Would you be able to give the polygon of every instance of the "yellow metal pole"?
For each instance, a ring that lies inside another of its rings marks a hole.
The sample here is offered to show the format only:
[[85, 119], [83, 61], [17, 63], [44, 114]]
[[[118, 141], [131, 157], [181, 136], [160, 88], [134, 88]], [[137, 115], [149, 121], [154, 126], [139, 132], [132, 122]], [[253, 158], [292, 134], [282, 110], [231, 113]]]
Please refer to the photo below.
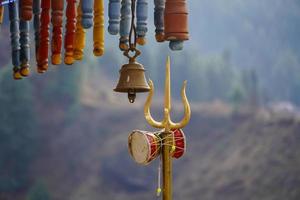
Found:
[[102, 56], [104, 53], [104, 1], [102, 0], [95, 0], [94, 3], [94, 29], [93, 31], [94, 49], [93, 51], [95, 56]]
[[151, 104], [154, 91], [153, 83], [150, 79], [149, 84], [150, 88], [149, 95], [145, 103], [144, 110], [144, 114], [145, 118], [150, 125], [156, 128], [164, 128], [164, 132], [162, 134], [163, 141], [162, 146], [162, 161], [163, 183], [163, 200], [172, 200], [172, 159], [171, 155], [173, 140], [171, 133], [171, 130], [182, 128], [187, 125], [189, 121], [191, 116], [191, 112], [190, 107], [185, 91], [186, 85], [186, 80], [184, 83], [181, 92], [182, 99], [184, 107], [184, 118], [178, 123], [173, 123], [170, 116], [171, 108], [171, 95], [170, 72], [170, 58], [168, 57], [166, 65], [165, 93], [164, 117], [163, 121], [159, 122], [154, 120], [151, 114], [150, 109]]
[[[165, 118], [164, 118], [166, 122], [164, 125], [165, 130], [163, 134], [162, 133], [163, 139], [163, 144], [172, 144], [173, 142], [171, 136], [170, 124], [170, 120], [171, 102], [171, 89], [170, 68], [170, 58], [168, 57], [166, 65], [165, 91], [164, 112]], [[163, 145], [162, 148], [162, 161], [163, 183], [163, 200], [171, 200], [172, 198], [172, 162], [170, 153], [171, 149], [171, 145]]]
[[[162, 163], [163, 181], [163, 191], [162, 189], [163, 195], [163, 200], [171, 200], [172, 198], [172, 159], [170, 154], [171, 150], [171, 146], [169, 145], [163, 145], [162, 148]], [[172, 139], [170, 134], [172, 133], [168, 132], [164, 132], [162, 135], [164, 139], [163, 142], [165, 144], [172, 144]]]

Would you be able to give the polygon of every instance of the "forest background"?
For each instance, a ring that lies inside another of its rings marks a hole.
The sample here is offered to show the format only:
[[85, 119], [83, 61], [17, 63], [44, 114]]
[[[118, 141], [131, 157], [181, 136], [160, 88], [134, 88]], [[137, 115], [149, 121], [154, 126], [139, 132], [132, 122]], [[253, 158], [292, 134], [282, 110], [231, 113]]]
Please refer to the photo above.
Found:
[[[186, 155], [182, 159], [174, 161], [174, 199], [209, 200], [254, 200], [296, 200], [300, 199], [300, 112], [300, 0], [194, 0], [189, 2], [189, 12], [190, 40], [184, 43], [184, 51], [170, 52], [167, 43], [159, 44], [155, 42], [153, 22], [153, 5], [150, 1], [148, 42], [145, 47], [141, 47], [142, 53], [138, 61], [146, 67], [146, 75], [154, 81], [156, 90], [153, 114], [157, 118], [161, 118], [166, 56], [171, 55], [172, 89], [175, 119], [179, 120], [183, 111], [179, 94], [183, 80], [188, 80], [187, 94], [192, 106], [192, 119], [189, 125], [184, 129], [188, 143]], [[6, 12], [0, 35], [0, 200], [88, 200], [111, 199], [155, 199], [158, 161], [146, 167], [139, 166], [130, 158], [127, 148], [127, 137], [133, 129], [152, 130], [143, 118], [143, 105], [146, 95], [138, 95], [135, 105], [129, 105], [126, 95], [112, 92], [119, 78], [118, 69], [127, 62], [118, 48], [118, 38], [106, 34], [106, 54], [100, 58], [92, 56], [92, 31], [88, 31], [84, 60], [71, 66], [50, 66], [49, 71], [42, 75], [35, 73], [34, 53], [32, 44], [32, 73], [29, 78], [19, 81], [12, 80], [12, 69], [10, 54], [8, 13]], [[33, 31], [29, 37], [34, 42]]]

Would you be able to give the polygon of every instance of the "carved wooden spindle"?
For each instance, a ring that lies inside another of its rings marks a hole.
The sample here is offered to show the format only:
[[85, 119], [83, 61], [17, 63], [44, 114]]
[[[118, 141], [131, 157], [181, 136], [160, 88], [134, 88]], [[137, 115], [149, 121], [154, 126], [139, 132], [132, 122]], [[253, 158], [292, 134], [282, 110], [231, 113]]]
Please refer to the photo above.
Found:
[[51, 4], [50, 0], [42, 0], [41, 3], [42, 13], [41, 11], [41, 16], [40, 21], [41, 19], [40, 30], [40, 41], [38, 53], [39, 56], [38, 61], [38, 72], [41, 73], [45, 72], [48, 68], [48, 62], [49, 42], [49, 36], [50, 16], [50, 4]]
[[154, 13], [154, 22], [156, 29], [155, 28], [156, 36], [156, 41], [159, 42], [163, 42], [164, 40], [164, 20], [165, 4], [165, 0], [154, 0], [154, 6], [155, 4]]
[[121, 13], [120, 30], [120, 42], [119, 47], [121, 50], [125, 50], [129, 48], [128, 44], [129, 40], [129, 36], [131, 20], [131, 0], [122, 0], [121, 3], [122, 7], [121, 8]]
[[121, 0], [109, 0], [108, 13], [109, 19], [108, 23], [109, 23], [108, 27], [108, 31], [111, 35], [115, 35], [119, 34], [120, 24], [120, 16]]
[[94, 3], [93, 1], [95, 0], [84, 0], [81, 2], [82, 14], [82, 23], [81, 21], [82, 26], [84, 29], [88, 29], [92, 27], [93, 25], [93, 7]]
[[20, 4], [20, 19], [27, 21], [31, 20], [32, 19], [33, 11], [33, 0], [19, 0]]
[[82, 14], [81, 4], [83, 0], [81, 0], [80, 3], [77, 8], [77, 17], [76, 28], [74, 44], [74, 59], [78, 60], [82, 60], [84, 55], [85, 41], [85, 31], [82, 26], [81, 24]]
[[169, 41], [171, 41], [170, 42], [169, 46], [171, 50], [179, 50], [183, 49], [183, 41], [189, 39], [188, 24], [188, 14], [187, 9], [186, 0], [166, 0], [165, 9], [165, 14], [164, 18], [165, 22], [165, 39]]
[[33, 3], [33, 8], [34, 20], [34, 24], [35, 40], [35, 49], [36, 59], [36, 63], [38, 63], [38, 59], [39, 57], [38, 52], [40, 40], [40, 14], [41, 0], [34, 0]]
[[[4, 6], [0, 6], [0, 24], [4, 23], [3, 22], [4, 10]], [[1, 4], [1, 0], [0, 2]]]
[[53, 65], [57, 65], [61, 64], [61, 59], [62, 39], [62, 29], [63, 17], [64, 1], [60, 0], [52, 0], [51, 3], [52, 10], [51, 15], [51, 20], [53, 27], [53, 31], [51, 44], [52, 54], [51, 58], [52, 62]]
[[64, 42], [65, 49], [65, 58], [64, 60], [65, 64], [70, 65], [74, 63], [73, 53], [74, 49], [74, 44], [76, 25], [76, 0], [67, 0], [67, 6], [66, 11], [67, 21], [66, 26], [65, 43]]
[[14, 79], [21, 79], [22, 77], [20, 73], [20, 61], [19, 59], [20, 55], [19, 30], [19, 18], [17, 4], [16, 2], [10, 2], [9, 5], [9, 10], [10, 30], [11, 45], [12, 57], [12, 63], [14, 67], [13, 70], [13, 75]]
[[137, 16], [137, 24], [136, 28], [137, 36], [137, 43], [140, 45], [144, 45], [146, 42], [145, 36], [147, 32], [147, 27], [148, 9], [148, 0], [137, 0], [137, 6], [136, 10]]
[[94, 5], [94, 28], [93, 32], [94, 44], [94, 50], [93, 52], [95, 56], [102, 56], [104, 53], [104, 0], [95, 0]]
[[[22, 19], [20, 19], [19, 30], [20, 28], [20, 61], [21, 65], [20, 74], [25, 77], [29, 75], [30, 71], [29, 70], [30, 49], [29, 38], [29, 21], [26, 21]], [[20, 7], [21, 9], [21, 5], [19, 5]]]

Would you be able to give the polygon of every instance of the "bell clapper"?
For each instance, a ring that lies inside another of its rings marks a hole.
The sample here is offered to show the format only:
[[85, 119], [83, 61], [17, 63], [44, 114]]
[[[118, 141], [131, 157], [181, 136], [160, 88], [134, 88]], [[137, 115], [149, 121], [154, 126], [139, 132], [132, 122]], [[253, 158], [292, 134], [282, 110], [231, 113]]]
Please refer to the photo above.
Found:
[[129, 90], [128, 93], [128, 98], [130, 103], [134, 103], [136, 96], [136, 92], [132, 90]]

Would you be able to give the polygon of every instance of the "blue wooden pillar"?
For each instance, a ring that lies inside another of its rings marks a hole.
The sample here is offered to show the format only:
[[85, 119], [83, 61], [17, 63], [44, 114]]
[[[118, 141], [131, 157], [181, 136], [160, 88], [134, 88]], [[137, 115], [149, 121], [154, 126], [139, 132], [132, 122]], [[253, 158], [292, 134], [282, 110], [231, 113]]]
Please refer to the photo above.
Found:
[[13, 75], [14, 79], [21, 79], [22, 77], [20, 73], [20, 58], [19, 60], [20, 54], [20, 47], [19, 38], [20, 40], [19, 33], [20, 35], [19, 28], [19, 19], [17, 3], [16, 2], [13, 2], [9, 3], [9, 12], [10, 28], [11, 48], [12, 59], [13, 69]]
[[29, 35], [29, 21], [25, 21], [21, 19], [20, 22], [20, 59], [21, 67], [20, 72], [22, 76], [28, 76], [29, 74], [29, 66], [30, 54]]
[[81, 2], [82, 16], [82, 20], [81, 22], [82, 26], [84, 29], [88, 29], [92, 27], [93, 25], [93, 14], [94, 0], [82, 0]]
[[137, 0], [137, 6], [136, 10], [137, 22], [136, 30], [137, 34], [137, 43], [141, 45], [143, 45], [147, 42], [146, 41], [145, 37], [148, 30], [147, 27], [148, 9], [148, 0]]
[[33, 3], [33, 13], [34, 17], [33, 22], [34, 29], [35, 43], [35, 51], [36, 63], [38, 63], [38, 51], [40, 40], [40, 34], [39, 36], [40, 30], [39, 32], [40, 24], [40, 19], [41, 9], [40, 11], [41, 5], [41, 0], [34, 0]]
[[155, 5], [154, 12], [154, 24], [156, 29], [155, 30], [156, 34], [156, 38], [157, 42], [163, 42], [164, 40], [164, 18], [165, 4], [165, 0], [154, 0], [154, 7]]
[[[30, 54], [29, 35], [29, 21], [27, 20], [20, 19], [19, 23], [20, 35], [20, 74], [23, 76], [28, 76], [29, 74], [29, 64]], [[22, 7], [22, 1], [20, 1], [19, 6], [19, 11]]]
[[129, 36], [131, 21], [131, 0], [122, 0], [121, 3], [122, 7], [121, 8], [121, 13], [120, 30], [120, 42], [119, 46], [121, 50], [125, 50], [128, 49]]
[[111, 35], [115, 35], [119, 34], [120, 26], [120, 14], [121, 4], [121, 0], [109, 0], [108, 11], [109, 20], [108, 23], [109, 23], [108, 27], [108, 31]]

